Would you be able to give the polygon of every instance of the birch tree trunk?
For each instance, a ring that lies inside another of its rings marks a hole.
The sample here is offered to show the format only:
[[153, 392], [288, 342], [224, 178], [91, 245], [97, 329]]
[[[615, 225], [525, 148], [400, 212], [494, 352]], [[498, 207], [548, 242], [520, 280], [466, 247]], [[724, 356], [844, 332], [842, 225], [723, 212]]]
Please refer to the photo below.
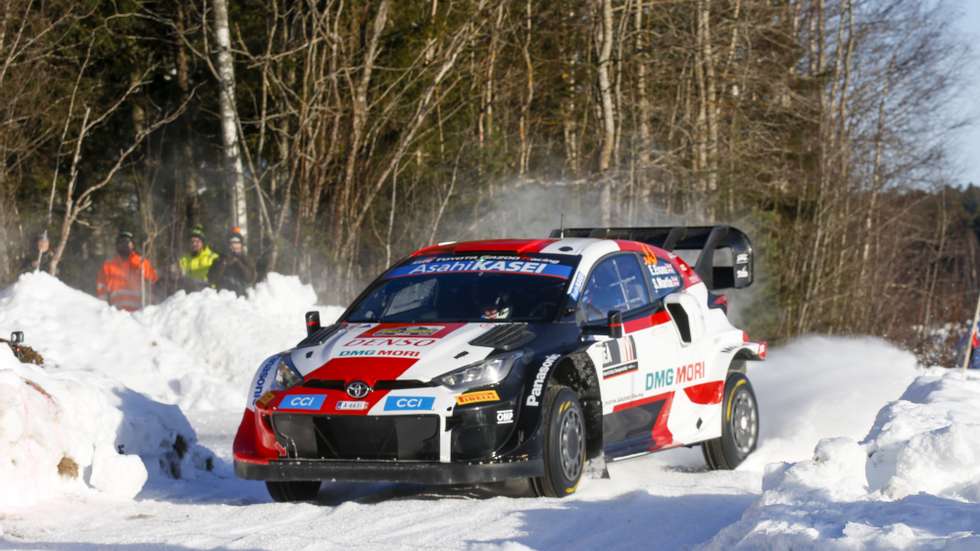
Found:
[[616, 133], [616, 123], [613, 102], [613, 94], [609, 71], [613, 44], [613, 12], [611, 0], [599, 0], [598, 15], [600, 19], [596, 32], [596, 43], [598, 51], [598, 61], [597, 76], [601, 101], [603, 132], [602, 144], [599, 159], [599, 170], [601, 181], [600, 205], [602, 224], [606, 226], [611, 225], [612, 217], [612, 189], [613, 182], [608, 170], [612, 167]]
[[212, 0], [215, 24], [214, 32], [217, 45], [217, 67], [220, 83], [220, 111], [222, 136], [227, 174], [226, 178], [231, 188], [231, 204], [232, 224], [238, 227], [247, 241], [247, 204], [243, 168], [239, 147], [237, 128], [237, 113], [235, 101], [235, 79], [233, 61], [231, 50], [227, 6], [226, 0]]

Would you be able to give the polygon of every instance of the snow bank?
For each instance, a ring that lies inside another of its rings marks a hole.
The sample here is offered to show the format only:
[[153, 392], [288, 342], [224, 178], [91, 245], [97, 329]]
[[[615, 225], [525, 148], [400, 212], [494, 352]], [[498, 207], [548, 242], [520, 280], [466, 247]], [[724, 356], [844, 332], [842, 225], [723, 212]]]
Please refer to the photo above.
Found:
[[808, 461], [770, 465], [763, 482], [763, 495], [736, 523], [720, 532], [705, 548], [712, 549], [897, 549], [910, 548], [975, 549], [980, 547], [980, 536], [975, 534], [980, 523], [980, 441], [976, 437], [980, 429], [980, 374], [951, 371], [936, 375], [921, 376], [912, 383], [900, 399], [883, 407], [863, 442], [845, 437], [822, 440]]
[[123, 387], [100, 375], [76, 370], [52, 370], [20, 363], [6, 346], [0, 346], [0, 486], [0, 510], [21, 508], [65, 492], [94, 488], [108, 495], [126, 499], [135, 497], [150, 475], [193, 477], [197, 469], [210, 469], [211, 453], [197, 445], [195, 432], [177, 406], [161, 404]]
[[[128, 387], [164, 402], [178, 404], [186, 410], [240, 408], [244, 402], [245, 388], [261, 360], [272, 353], [295, 344], [304, 334], [303, 312], [314, 308], [316, 297], [311, 287], [300, 282], [298, 278], [272, 274], [244, 297], [212, 290], [189, 294], [181, 292], [162, 303], [135, 314], [116, 310], [88, 294], [71, 288], [45, 273], [24, 274], [14, 285], [0, 292], [0, 333], [23, 329], [30, 345], [43, 355], [48, 366], [66, 367], [106, 375]], [[336, 307], [319, 308], [324, 322], [335, 319], [342, 311]]]
[[772, 461], [796, 461], [809, 458], [817, 442], [823, 437], [842, 436], [858, 439], [864, 436], [881, 407], [898, 397], [918, 373], [914, 355], [880, 339], [808, 336], [771, 349], [768, 360], [750, 368], [749, 375], [760, 407], [760, 448], [739, 468], [760, 471]]

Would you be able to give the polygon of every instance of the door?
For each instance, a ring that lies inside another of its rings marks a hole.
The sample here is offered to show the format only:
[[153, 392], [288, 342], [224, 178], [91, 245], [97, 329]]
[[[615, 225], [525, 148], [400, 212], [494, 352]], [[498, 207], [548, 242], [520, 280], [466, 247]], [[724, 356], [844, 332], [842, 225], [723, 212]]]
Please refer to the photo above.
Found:
[[606, 324], [611, 311], [621, 312], [624, 324], [624, 336], [618, 339], [596, 336], [596, 343], [590, 350], [598, 367], [603, 400], [604, 426], [604, 443], [607, 455], [614, 457], [644, 451], [650, 447], [652, 436], [651, 429], [659, 417], [664, 403], [644, 403], [643, 361], [655, 353], [654, 343], [650, 336], [657, 318], [657, 308], [651, 299], [650, 289], [637, 255], [633, 253], [621, 253], [606, 258], [596, 265], [586, 284], [580, 304], [580, 311], [586, 324]]

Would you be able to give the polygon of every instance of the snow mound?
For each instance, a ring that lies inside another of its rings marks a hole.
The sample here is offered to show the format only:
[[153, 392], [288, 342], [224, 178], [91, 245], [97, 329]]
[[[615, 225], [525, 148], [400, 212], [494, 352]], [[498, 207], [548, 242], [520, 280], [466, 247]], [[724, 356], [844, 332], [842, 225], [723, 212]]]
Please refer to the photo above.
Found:
[[899, 400], [884, 406], [866, 437], [862, 442], [846, 437], [821, 440], [810, 460], [770, 465], [763, 480], [763, 494], [736, 523], [723, 530], [705, 547], [709, 549], [898, 549], [909, 548], [944, 549], [977, 549], [980, 545], [976, 529], [980, 524], [980, 442], [975, 436], [980, 430], [980, 374], [951, 371], [938, 375], [922, 375], [913, 382]]
[[[316, 297], [311, 287], [300, 282], [298, 278], [273, 274], [249, 292], [248, 297], [237, 297], [232, 292], [208, 290], [190, 294], [179, 292], [162, 303], [135, 314], [114, 309], [90, 295], [69, 287], [45, 273], [24, 274], [14, 285], [0, 292], [0, 333], [23, 329], [29, 344], [43, 355], [48, 366], [71, 368], [101, 374], [163, 402], [179, 404], [183, 409], [229, 409], [242, 407], [248, 382], [262, 359], [277, 351], [293, 345], [304, 336], [303, 312], [314, 308]], [[324, 322], [337, 318], [342, 310], [336, 307], [319, 308]]]
[[21, 508], [62, 493], [94, 488], [107, 495], [127, 499], [139, 493], [149, 476], [193, 477], [198, 469], [211, 469], [211, 453], [196, 444], [196, 434], [177, 406], [158, 403], [98, 375], [76, 370], [52, 370], [19, 363], [7, 346], [0, 346], [0, 433], [0, 510]]
[[762, 471], [768, 463], [775, 461], [799, 461], [809, 458], [817, 442], [823, 437], [842, 436], [858, 439], [862, 438], [882, 407], [899, 396], [919, 373], [914, 355], [880, 339], [867, 337], [859, 338], [806, 336], [771, 350], [766, 362], [750, 367], [749, 376], [757, 397], [760, 413], [760, 446], [739, 469]]

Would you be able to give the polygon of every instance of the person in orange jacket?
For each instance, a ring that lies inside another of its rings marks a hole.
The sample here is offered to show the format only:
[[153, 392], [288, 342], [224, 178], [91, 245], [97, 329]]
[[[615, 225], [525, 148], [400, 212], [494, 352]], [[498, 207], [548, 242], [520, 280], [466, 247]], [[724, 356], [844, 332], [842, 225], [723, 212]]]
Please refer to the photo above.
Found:
[[97, 296], [111, 305], [126, 311], [137, 311], [149, 302], [150, 286], [158, 280], [157, 274], [149, 260], [145, 259], [134, 250], [133, 233], [121, 230], [116, 242], [117, 256], [104, 262], [97, 279]]

